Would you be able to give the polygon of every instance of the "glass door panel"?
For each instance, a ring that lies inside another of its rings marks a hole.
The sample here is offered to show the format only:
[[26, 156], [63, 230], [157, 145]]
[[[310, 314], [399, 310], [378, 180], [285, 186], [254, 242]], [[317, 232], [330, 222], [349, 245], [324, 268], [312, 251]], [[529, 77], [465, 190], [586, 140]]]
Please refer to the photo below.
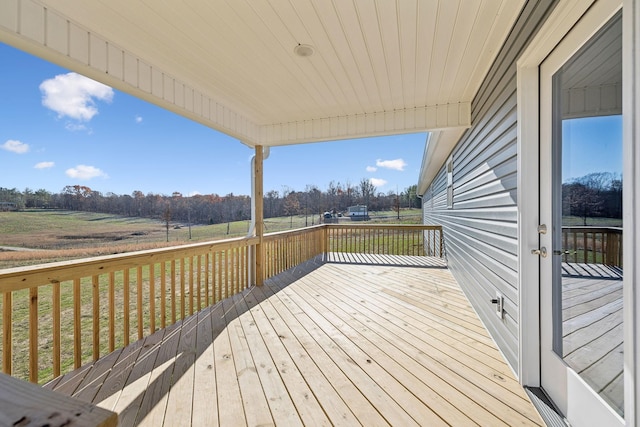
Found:
[[624, 416], [623, 391], [622, 242], [622, 103], [621, 12], [615, 17], [561, 67], [552, 77], [552, 232], [553, 351], [620, 416]]

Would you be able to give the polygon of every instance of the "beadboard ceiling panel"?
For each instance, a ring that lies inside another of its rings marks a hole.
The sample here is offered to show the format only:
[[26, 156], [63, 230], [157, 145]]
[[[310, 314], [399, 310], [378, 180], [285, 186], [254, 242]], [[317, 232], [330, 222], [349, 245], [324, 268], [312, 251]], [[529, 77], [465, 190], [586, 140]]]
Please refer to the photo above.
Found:
[[[237, 137], [249, 145], [276, 145], [465, 127], [470, 125], [470, 102], [523, 5], [523, 0], [94, 0], [3, 0], [0, 5], [0, 40]], [[306, 57], [297, 56], [293, 49], [299, 44], [312, 46], [314, 54]]]

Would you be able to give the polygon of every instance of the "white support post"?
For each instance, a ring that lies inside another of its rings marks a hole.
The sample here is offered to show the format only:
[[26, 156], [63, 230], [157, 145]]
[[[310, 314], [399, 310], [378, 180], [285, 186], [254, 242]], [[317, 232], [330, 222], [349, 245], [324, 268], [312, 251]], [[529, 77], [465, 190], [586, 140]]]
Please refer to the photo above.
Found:
[[263, 196], [263, 166], [264, 154], [263, 147], [259, 145], [255, 147], [254, 170], [254, 192], [253, 197], [255, 197], [255, 233], [259, 240], [255, 250], [255, 273], [256, 285], [261, 286], [265, 280], [264, 263], [264, 249], [263, 245], [264, 227]]

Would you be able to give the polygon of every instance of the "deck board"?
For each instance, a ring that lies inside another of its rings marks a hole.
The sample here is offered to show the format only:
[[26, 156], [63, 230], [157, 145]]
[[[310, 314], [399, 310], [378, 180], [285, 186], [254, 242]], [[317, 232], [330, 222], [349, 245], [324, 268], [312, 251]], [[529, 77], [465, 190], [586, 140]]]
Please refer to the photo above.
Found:
[[[368, 402], [358, 400], [361, 395], [354, 393], [349, 389], [352, 385], [344, 375], [339, 375], [335, 370], [335, 366], [329, 360], [315, 341], [311, 340], [301, 326], [277, 298], [267, 299], [272, 295], [268, 287], [255, 288], [253, 293], [259, 299], [265, 301], [260, 306], [278, 338], [278, 342], [282, 344], [291, 358], [290, 362], [300, 373], [311, 393], [307, 394], [304, 398], [316, 401], [323, 410], [331, 424], [338, 426], [342, 425], [347, 426], [357, 425], [359, 420], [366, 419]], [[351, 401], [357, 409], [365, 407], [361, 417], [356, 417], [348, 405]], [[373, 412], [379, 417], [372, 407]]]
[[[213, 343], [214, 357], [214, 366], [217, 384], [216, 385], [218, 391], [217, 398], [217, 408], [219, 415], [219, 425], [223, 426], [230, 425], [242, 426], [247, 424], [239, 382], [237, 376], [235, 363], [232, 354], [231, 342], [229, 336], [226, 326], [227, 323], [223, 305], [219, 304], [213, 309], [218, 313], [212, 317], [214, 344]], [[211, 399], [211, 404], [214, 404], [213, 399]]]
[[[356, 345], [366, 353], [366, 363], [381, 366], [399, 383], [414, 393], [419, 401], [409, 406], [421, 409], [425, 408], [424, 401], [431, 402], [428, 412], [415, 413], [411, 416], [418, 422], [429, 425], [442, 425], [443, 420], [439, 418], [438, 413], [445, 413], [457, 423], [468, 423], [472, 422], [467, 416], [451, 404], [451, 399], [437, 393], [439, 378], [418, 364], [416, 360], [420, 358], [420, 352], [413, 347], [407, 351], [405, 342], [400, 340], [394, 334], [386, 334], [369, 321], [372, 317], [361, 318], [353, 310], [357, 308], [348, 299], [336, 294], [329, 294], [325, 296], [317, 296], [318, 305], [315, 306], [319, 313], [333, 313], [333, 316], [324, 315], [325, 319], [344, 334], [344, 338]], [[371, 375], [381, 381], [382, 375]], [[314, 289], [306, 289], [307, 293], [312, 293]], [[391, 392], [390, 397], [396, 394]], [[345, 346], [345, 342], [340, 345]]]
[[[238, 312], [245, 312], [251, 316], [238, 316], [243, 329], [257, 373], [273, 419], [288, 425], [303, 425], [282, 377], [281, 370], [286, 370], [286, 362], [275, 358], [270, 354], [264, 340], [268, 337], [262, 336], [253, 317], [248, 308], [247, 299], [252, 299], [249, 292], [244, 299], [240, 294], [233, 298]], [[279, 364], [281, 369], [277, 369]]]
[[[315, 384], [321, 384], [318, 388], [334, 396], [332, 404], [338, 406], [335, 402], [336, 398], [344, 401], [346, 408], [354, 414], [357, 423], [373, 425], [388, 425], [376, 409], [362, 394], [350, 379], [331, 358], [322, 347], [297, 319], [295, 319], [285, 304], [279, 301], [272, 301], [278, 317], [282, 317], [290, 327], [291, 335], [281, 334], [283, 341], [299, 341], [302, 350], [293, 359], [294, 363], [308, 360], [310, 364], [314, 364], [318, 369], [315, 380], [311, 387], [316, 396], [321, 396], [317, 393]], [[341, 410], [339, 415], [345, 419], [350, 415]], [[321, 398], [317, 399], [321, 405], [325, 402], [326, 395]], [[304, 367], [304, 363], [299, 366]], [[316, 369], [311, 369], [312, 373]], [[329, 416], [334, 415], [329, 412]]]
[[[266, 371], [266, 376], [270, 381], [273, 391], [282, 396], [288, 395], [295, 407], [293, 412], [288, 414], [289, 419], [297, 413], [304, 426], [325, 426], [332, 425], [318, 401], [310, 398], [313, 394], [306, 381], [303, 374], [293, 362], [296, 353], [290, 354], [284, 344], [284, 340], [276, 332], [265, 313], [267, 304], [259, 304], [257, 300], [261, 298], [250, 294], [239, 302], [251, 312], [252, 320], [249, 327], [255, 327], [253, 334], [260, 348], [253, 354], [262, 371]], [[282, 378], [282, 384], [277, 381], [277, 374]], [[274, 411], [274, 418], [279, 420], [280, 416]], [[259, 290], [255, 289], [253, 294]], [[262, 344], [258, 341], [262, 340]]]
[[121, 421], [121, 426], [139, 425], [143, 420], [163, 420], [167, 394], [171, 383], [170, 378], [166, 371], [171, 368], [177, 349], [182, 323], [182, 321], [166, 329], [151, 351], [146, 354], [140, 366], [136, 365], [130, 376], [131, 386], [125, 387], [116, 407], [124, 407], [123, 412], [127, 415]]
[[89, 402], [94, 401], [96, 396], [115, 365], [123, 349], [120, 349], [109, 354], [99, 359], [93, 364], [92, 368], [83, 379], [74, 393], [79, 396], [81, 396], [81, 400]]
[[[448, 270], [440, 262], [424, 258], [366, 257], [376, 265], [360, 265], [357, 258], [338, 254], [328, 263], [318, 261], [305, 263], [266, 281], [264, 286], [245, 291], [153, 335], [97, 363], [50, 383], [49, 387], [119, 412], [121, 425], [345, 425], [544, 425], [541, 419]], [[412, 266], [397, 267], [401, 261]]]
[[[261, 385], [259, 376], [250, 351], [248, 343], [240, 322], [237, 318], [238, 315], [235, 309], [235, 304], [232, 298], [223, 301], [223, 306], [225, 310], [235, 320], [227, 326], [231, 346], [232, 356], [234, 360], [237, 380], [239, 384], [248, 424], [250, 426], [272, 425], [273, 421], [265, 393]], [[248, 411], [246, 408], [252, 408]]]
[[593, 264], [573, 264], [563, 263], [562, 294], [563, 337], [562, 350], [565, 360], [571, 368], [578, 372], [585, 381], [621, 414], [623, 406], [623, 295], [622, 268]]
[[[410, 331], [404, 323], [394, 328], [392, 319], [382, 317], [369, 307], [374, 297], [367, 299], [366, 307], [357, 303], [362, 294], [359, 290], [347, 288], [336, 282], [330, 296], [324, 298], [326, 309], [333, 305], [344, 305], [344, 300], [351, 303], [344, 306], [354, 308], [358, 312], [342, 313], [346, 323], [358, 322], [363, 333], [375, 332], [371, 337], [371, 342], [377, 345], [396, 360], [401, 361], [403, 366], [411, 367], [410, 371], [422, 373], [422, 382], [433, 385], [436, 391], [449, 394], [441, 396], [448, 402], [458, 402], [466, 410], [480, 403], [488, 407], [501, 405], [496, 402], [489, 402], [485, 397], [487, 392], [478, 393], [478, 386], [490, 391], [496, 390], [492, 397], [501, 401], [504, 396], [503, 389], [494, 387], [498, 384], [503, 387], [506, 381], [502, 375], [492, 372], [485, 377], [470, 366], [480, 371], [487, 371], [486, 366], [467, 356], [461, 357], [462, 361], [455, 360], [451, 348], [441, 352], [435, 345], [440, 344], [439, 340], [434, 341], [423, 329], [414, 328]], [[491, 414], [483, 414], [484, 407], [477, 409], [475, 420], [483, 424], [488, 423], [496, 425], [495, 417]], [[506, 414], [511, 424], [519, 416], [510, 412], [510, 407], [502, 407], [499, 412]], [[512, 392], [518, 395], [522, 387], [513, 379], [510, 383]], [[529, 406], [529, 400], [511, 400], [514, 405], [520, 403], [519, 407], [524, 410]], [[455, 412], [450, 407], [437, 412], [450, 418]], [[451, 385], [460, 392], [457, 394], [451, 393]], [[461, 420], [452, 420], [447, 417], [447, 421], [457, 424]], [[481, 418], [482, 414], [490, 417], [485, 419]], [[468, 395], [476, 397], [470, 399]], [[408, 341], [405, 337], [411, 337]]]
[[[357, 303], [359, 296], [363, 294], [356, 289], [348, 289], [338, 284], [331, 291], [332, 301], [351, 301], [349, 306], [355, 309], [350, 315], [359, 322], [362, 328], [370, 328], [390, 343], [410, 355], [424, 366], [418, 369], [437, 370], [447, 378], [448, 372], [438, 368], [443, 367], [452, 372], [458, 373], [460, 377], [482, 386], [491, 392], [495, 389], [495, 396], [501, 400], [504, 395], [502, 388], [508, 390], [516, 396], [520, 396], [521, 387], [513, 377], [504, 375], [490, 368], [504, 368], [504, 362], [492, 363], [484, 355], [479, 358], [472, 352], [459, 352], [447, 343], [457, 343], [456, 339], [445, 336], [435, 337], [418, 324], [414, 327], [401, 318], [402, 310], [395, 311], [392, 316], [377, 313], [384, 309], [384, 305], [375, 305], [371, 309], [371, 303], [375, 301], [375, 297], [368, 298], [366, 307]], [[521, 399], [521, 403], [528, 406], [528, 400]], [[502, 387], [496, 389], [496, 384]], [[397, 322], [393, 317], [399, 318]]]
[[[171, 374], [171, 382], [167, 393], [160, 392], [162, 397], [166, 395], [167, 399], [166, 407], [164, 417], [164, 421], [167, 425], [176, 426], [187, 426], [191, 425], [192, 412], [192, 402], [194, 394], [194, 373], [196, 357], [196, 329], [198, 326], [198, 315], [194, 315], [185, 319], [182, 324], [177, 353]], [[158, 425], [155, 421], [148, 425]], [[168, 372], [162, 375], [168, 377]]]
[[194, 369], [194, 380], [193, 387], [196, 392], [193, 396], [193, 413], [198, 415], [192, 418], [192, 425], [197, 426], [215, 426], [218, 422], [218, 414], [217, 405], [210, 402], [217, 396], [216, 376], [214, 366], [214, 353], [212, 344], [213, 340], [213, 316], [216, 311], [204, 310], [198, 313], [198, 322], [196, 352], [201, 356], [196, 359]]
[[[338, 318], [331, 311], [321, 312], [322, 308], [317, 306], [313, 300], [310, 302], [300, 294], [300, 290], [293, 291], [286, 287], [277, 295], [285, 300], [285, 304], [299, 307], [302, 312], [298, 316], [301, 322], [326, 352], [333, 361], [349, 378], [386, 419], [392, 425], [418, 425], [418, 420], [425, 419], [428, 425], [433, 425], [437, 418], [430, 409], [420, 404], [418, 399], [399, 381], [379, 364], [375, 362], [375, 358], [364, 350], [372, 350], [366, 341], [354, 342], [354, 336], [345, 335], [349, 326]], [[340, 328], [336, 327], [333, 322], [338, 323]], [[403, 409], [402, 401], [407, 403]], [[415, 410], [420, 413], [409, 413]], [[394, 362], [388, 359], [388, 363]], [[328, 315], [331, 319], [324, 317]]]
[[120, 392], [124, 387], [130, 372], [144, 347], [145, 340], [140, 340], [124, 348], [120, 353], [118, 359], [98, 392], [94, 398], [95, 401], [104, 402], [104, 407], [110, 407], [111, 410], [117, 401]]

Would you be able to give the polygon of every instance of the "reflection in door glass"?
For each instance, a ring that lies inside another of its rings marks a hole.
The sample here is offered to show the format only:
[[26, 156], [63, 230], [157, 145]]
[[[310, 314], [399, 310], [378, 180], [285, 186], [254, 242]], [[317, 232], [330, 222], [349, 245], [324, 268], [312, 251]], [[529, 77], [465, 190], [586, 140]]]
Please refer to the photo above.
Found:
[[554, 351], [594, 389], [615, 410], [623, 416], [623, 395], [622, 238], [622, 124], [621, 17], [618, 15], [554, 75], [554, 156], [553, 235]]

